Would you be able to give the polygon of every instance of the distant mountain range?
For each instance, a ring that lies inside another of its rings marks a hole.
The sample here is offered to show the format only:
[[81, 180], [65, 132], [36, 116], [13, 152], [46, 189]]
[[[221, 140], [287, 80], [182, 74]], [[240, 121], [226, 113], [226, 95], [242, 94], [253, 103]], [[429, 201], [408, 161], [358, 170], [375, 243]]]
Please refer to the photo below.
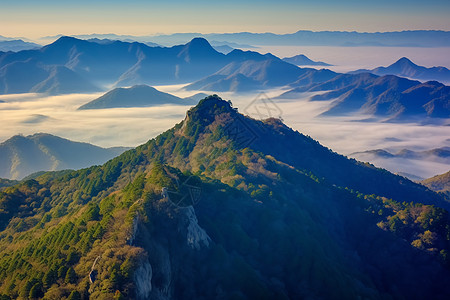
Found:
[[[72, 70], [62, 65], [46, 65], [34, 59], [30, 58], [25, 60], [14, 61], [0, 67], [0, 93], [5, 94], [24, 93], [24, 92], [56, 94], [67, 93], [72, 93], [95, 92], [101, 90], [84, 78]], [[5, 56], [17, 54], [10, 52], [0, 56], [0, 60]], [[18, 51], [18, 54], [23, 53]]]
[[227, 54], [234, 50], [235, 49], [227, 45], [221, 45], [219, 46], [213, 46], [213, 47], [215, 50], [224, 54]]
[[414, 151], [406, 149], [403, 149], [395, 153], [390, 152], [382, 149], [371, 150], [362, 152], [356, 152], [349, 155], [355, 155], [366, 154], [373, 155], [378, 157], [393, 158], [398, 157], [411, 159], [422, 160], [429, 160], [442, 162], [450, 165], [450, 147], [444, 147], [442, 148], [438, 148], [429, 150], [421, 151]]
[[[292, 89], [279, 97], [294, 98], [304, 92], [325, 92], [312, 98], [314, 101], [338, 99], [324, 115], [337, 115], [357, 113], [371, 114], [390, 121], [417, 118], [449, 118], [449, 87], [434, 81], [423, 83], [390, 75], [380, 77], [369, 73], [341, 74], [324, 69], [300, 68], [273, 55], [235, 49], [227, 54], [219, 53], [204, 38], [194, 38], [189, 43], [168, 48], [162, 47], [151, 47], [138, 42], [104, 41], [89, 41], [68, 37], [62, 37], [55, 42], [40, 49], [0, 54], [0, 94], [33, 92], [54, 94], [99, 92], [102, 86], [127, 87], [137, 85], [153, 85], [190, 83], [184, 89], [189, 90], [219, 92], [252, 92], [272, 88], [288, 86]], [[297, 57], [293, 60], [299, 60], [303, 57]]]
[[170, 84], [191, 82], [214, 73], [232, 62], [242, 62], [249, 55], [235, 50], [227, 55], [216, 51], [205, 39], [195, 38], [186, 44], [168, 48], [162, 47], [151, 47], [141, 43], [104, 40], [81, 40], [69, 37], [62, 37], [56, 41], [38, 50], [32, 50], [17, 52], [0, 53], [0, 94], [35, 92], [60, 93], [87, 92], [98, 91], [100, 86], [113, 84], [117, 87], [124, 87], [141, 84]]
[[[422, 30], [410, 31], [367, 33], [354, 32], [324, 31], [311, 31], [301, 30], [291, 34], [257, 33], [251, 33], [247, 32], [235, 33], [196, 35], [194, 36], [202, 36], [208, 39], [215, 40], [239, 43], [245, 43], [253, 45], [279, 45], [302, 46], [375, 46], [418, 47], [441, 47], [450, 46], [450, 31], [424, 31]], [[183, 37], [189, 37], [189, 34], [174, 34], [174, 35], [154, 37], [150, 40], [157, 43], [166, 40], [182, 40]]]
[[127, 148], [120, 147], [110, 148], [102, 148], [86, 143], [75, 142], [48, 134], [40, 133], [24, 137], [20, 135], [14, 136], [0, 144], [0, 178], [15, 179], [21, 179], [33, 173], [41, 171], [50, 171], [68, 169], [79, 169], [103, 163], [127, 150]]
[[378, 149], [352, 153], [348, 155], [360, 161], [364, 161], [374, 163], [377, 167], [382, 167], [390, 171], [408, 178], [412, 180], [419, 181], [450, 168], [450, 147], [444, 147], [421, 151], [414, 151], [407, 149], [403, 149], [395, 152], [395, 153], [382, 149]]
[[229, 91], [236, 92], [246, 92], [254, 90], [286, 85], [293, 82], [302, 75], [305, 71], [270, 54], [263, 55], [256, 52], [239, 50], [235, 50], [226, 55], [234, 60], [212, 75], [208, 76], [185, 87], [188, 90], [201, 90], [221, 92]]
[[40, 45], [35, 43], [30, 42], [26, 42], [22, 40], [18, 39], [14, 40], [0, 40], [0, 51], [3, 52], [13, 51], [15, 52], [24, 50], [37, 49], [43, 46]]
[[83, 105], [79, 108], [80, 110], [93, 109], [127, 107], [146, 107], [169, 104], [182, 105], [196, 105], [199, 101], [205, 97], [205, 94], [197, 94], [183, 99], [170, 94], [159, 91], [152, 87], [145, 85], [137, 85], [130, 88], [117, 88], [110, 91], [98, 98], [88, 103]]
[[[148, 36], [132, 36], [108, 34], [80, 35], [76, 37], [83, 38], [90, 38], [94, 37], [123, 40], [131, 40], [143, 42], [149, 41], [163, 45], [168, 45], [183, 44], [196, 37], [203, 37], [212, 41], [231, 43], [256, 45], [273, 45], [304, 46], [343, 46], [347, 47], [368, 46], [385, 46], [408, 47], [446, 47], [450, 46], [450, 31], [421, 30], [390, 32], [378, 32], [374, 33], [360, 32], [330, 31], [313, 31], [301, 30], [294, 33], [284, 34], [243, 32], [237, 33], [214, 33], [210, 34], [192, 33], [177, 33], [168, 35]], [[44, 40], [55, 40], [61, 36], [53, 36], [51, 37], [45, 37]]]
[[424, 120], [424, 118], [450, 118], [450, 87], [435, 81], [423, 83], [391, 75], [379, 76], [368, 73], [354, 74], [339, 74], [323, 71], [314, 78], [315, 71], [310, 71], [307, 77], [297, 82], [298, 87], [282, 94], [279, 98], [294, 98], [305, 92], [316, 92], [321, 91], [325, 93], [312, 96], [311, 101], [335, 100], [323, 115], [335, 116], [359, 113], [371, 115], [393, 121], [409, 120], [413, 119]]
[[290, 63], [294, 65], [301, 66], [331, 66], [330, 64], [319, 61], [314, 61], [310, 59], [306, 56], [302, 54], [298, 55], [295, 55], [297, 56], [283, 58], [283, 61]]
[[396, 62], [391, 65], [387, 67], [379, 67], [371, 70], [363, 69], [351, 72], [349, 73], [363, 73], [370, 72], [370, 73], [382, 76], [385, 75], [394, 75], [424, 81], [428, 81], [433, 80], [448, 83], [450, 83], [450, 70], [444, 67], [436, 67], [428, 68], [414, 64], [412, 61], [405, 57], [403, 57]]

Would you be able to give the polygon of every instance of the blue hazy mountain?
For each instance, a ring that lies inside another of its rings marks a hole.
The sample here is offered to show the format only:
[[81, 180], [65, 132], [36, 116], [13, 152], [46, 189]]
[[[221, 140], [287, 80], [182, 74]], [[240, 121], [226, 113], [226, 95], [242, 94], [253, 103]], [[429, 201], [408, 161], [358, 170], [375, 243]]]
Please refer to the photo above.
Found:
[[[117, 88], [110, 91], [98, 98], [88, 103], [83, 105], [79, 108], [80, 110], [89, 109], [114, 108], [121, 107], [146, 107], [163, 105], [167, 104], [184, 105], [196, 105], [200, 99], [204, 98], [202, 94], [198, 94], [186, 99], [177, 97], [168, 93], [162, 92], [152, 87], [145, 85], [137, 85], [129, 88]], [[195, 99], [199, 99], [196, 102]]]
[[429, 150], [419, 151], [415, 151], [407, 149], [403, 149], [394, 153], [392, 153], [386, 150], [381, 149], [371, 150], [360, 152], [355, 152], [351, 154], [351, 156], [358, 155], [373, 155], [374, 157], [393, 158], [402, 158], [420, 160], [424, 160], [440, 162], [445, 163], [450, 165], [450, 147], [443, 147], [441, 148], [437, 148]]
[[[383, 149], [377, 149], [351, 153], [349, 156], [363, 162], [369, 161], [380, 167], [386, 168], [388, 170], [397, 174], [400, 174], [412, 180], [419, 181], [431, 176], [440, 170], [446, 170], [445, 166], [450, 166], [450, 147], [442, 147], [429, 150], [419, 151], [404, 149], [397, 151], [390, 151]], [[435, 167], [427, 167], [427, 163], [432, 165]]]
[[35, 43], [29, 42], [28, 42], [18, 39], [14, 40], [0, 40], [0, 51], [3, 52], [13, 51], [14, 52], [25, 50], [36, 49], [42, 47], [41, 45]]
[[263, 45], [310, 46], [381, 46], [414, 47], [414, 46], [425, 47], [446, 47], [450, 46], [450, 31], [424, 30], [401, 31], [395, 32], [381, 32], [371, 33], [336, 31], [313, 31], [301, 30], [294, 33], [283, 34], [242, 32], [238, 33], [214, 33], [210, 34], [190, 33], [177, 33], [169, 35], [151, 36], [145, 37], [145, 39], [159, 44], [172, 44], [183, 43], [195, 37], [203, 37], [209, 40], [219, 41], [231, 43], [248, 44], [256, 46]]
[[185, 45], [181, 45], [168, 48], [148, 47], [143, 49], [146, 51], [139, 55], [137, 62], [121, 75], [116, 83], [117, 86], [127, 86], [144, 83], [155, 84], [170, 84], [186, 82], [190, 82], [213, 73], [225, 65], [228, 59], [225, 55], [216, 51], [205, 39], [199, 38], [195, 38]]
[[49, 134], [40, 133], [28, 136], [16, 135], [5, 141], [0, 144], [0, 177], [10, 179], [21, 179], [33, 173], [41, 171], [50, 171], [68, 169], [78, 169], [104, 163], [128, 149], [123, 147], [103, 148], [86, 143], [75, 142]]
[[428, 81], [432, 80], [444, 82], [450, 82], [450, 70], [444, 67], [434, 67], [428, 68], [414, 64], [412, 61], [405, 57], [403, 57], [396, 62], [391, 65], [387, 67], [379, 67], [371, 70], [361, 69], [350, 73], [357, 73], [370, 72], [370, 73], [382, 76], [383, 75], [393, 75], [415, 79], [423, 81]]
[[299, 66], [332, 66], [329, 64], [324, 62], [318, 61], [314, 61], [310, 59], [306, 56], [302, 54], [298, 55], [295, 55], [297, 56], [283, 58], [283, 61]]
[[225, 54], [227, 54], [233, 51], [235, 49], [227, 45], [219, 45], [217, 46], [213, 46], [214, 49], [219, 52]]
[[295, 81], [306, 72], [306, 69], [301, 69], [278, 58], [270, 54], [263, 55], [256, 52], [238, 50], [234, 50], [227, 55], [232, 61], [216, 73], [186, 86], [186, 90], [203, 90], [221, 92], [227, 91], [240, 92], [244, 92], [286, 85]]
[[[0, 68], [10, 68], [10, 64], [21, 64], [21, 68], [9, 73], [3, 70], [3, 81], [12, 81], [1, 91], [5, 93], [14, 90], [14, 92], [29, 92], [33, 86], [47, 79], [49, 73], [39, 69], [50, 68], [56, 66], [62, 66], [77, 74], [83, 79], [91, 83], [85, 83], [86, 87], [97, 85], [116, 84], [116, 86], [129, 86], [137, 84], [165, 84], [190, 82], [211, 74], [215, 72], [230, 62], [229, 58], [213, 49], [206, 40], [197, 38], [186, 44], [168, 48], [162, 47], [151, 47], [144, 44], [135, 42], [131, 43], [118, 41], [89, 41], [68, 37], [61, 37], [57, 41], [38, 50], [21, 51], [16, 53], [11, 52], [0, 54]], [[26, 78], [32, 73], [32, 79]], [[15, 89], [8, 87], [15, 84]], [[22, 65], [26, 63], [30, 66]]]
[[450, 87], [435, 81], [430, 81], [425, 83], [391, 75], [379, 76], [370, 73], [352, 74], [334, 74], [326, 71], [322, 78], [332, 77], [325, 82], [310, 80], [311, 75], [304, 80], [297, 83], [298, 87], [282, 94], [279, 98], [294, 98], [305, 92], [317, 92], [321, 91], [325, 93], [312, 96], [311, 101], [336, 100], [323, 115], [346, 115], [354, 113], [364, 113], [391, 120], [407, 120], [429, 118], [450, 118]]
[[94, 85], [75, 72], [65, 66], [57, 65], [45, 65], [31, 58], [24, 61], [15, 61], [0, 67], [0, 94], [25, 93], [30, 92], [56, 94], [91, 92], [99, 91], [99, 88]]

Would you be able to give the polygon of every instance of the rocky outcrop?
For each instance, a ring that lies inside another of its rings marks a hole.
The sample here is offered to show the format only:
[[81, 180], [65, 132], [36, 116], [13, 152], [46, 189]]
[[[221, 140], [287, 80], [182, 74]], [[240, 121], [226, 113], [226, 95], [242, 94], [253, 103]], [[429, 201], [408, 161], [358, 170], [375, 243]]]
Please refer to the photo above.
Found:
[[139, 266], [134, 272], [134, 273], [133, 277], [136, 288], [136, 298], [139, 299], [149, 299], [150, 294], [152, 290], [152, 283], [151, 283], [153, 271], [151, 266], [147, 259], [146, 258]]
[[89, 274], [89, 280], [91, 284], [95, 282], [98, 272], [95, 268], [97, 262], [100, 257], [99, 255], [95, 260], [91, 268], [91, 270]]
[[188, 206], [190, 207], [185, 208], [186, 216], [188, 221], [187, 232], [187, 244], [193, 249], [199, 250], [203, 247], [208, 247], [211, 240], [205, 230], [199, 226], [197, 218], [193, 206]]

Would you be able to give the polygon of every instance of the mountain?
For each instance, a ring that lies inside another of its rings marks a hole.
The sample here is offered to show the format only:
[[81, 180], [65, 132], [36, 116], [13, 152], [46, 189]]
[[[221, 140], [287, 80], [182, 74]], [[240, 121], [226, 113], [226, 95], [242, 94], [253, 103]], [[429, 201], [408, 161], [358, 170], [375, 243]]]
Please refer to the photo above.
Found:
[[440, 161], [447, 164], [450, 164], [450, 147], [444, 147], [442, 148], [437, 148], [429, 150], [421, 151], [416, 151], [405, 149], [403, 149], [395, 153], [394, 154], [385, 150], [381, 149], [372, 150], [361, 152], [356, 152], [349, 155], [353, 155], [366, 154], [374, 155], [378, 157], [392, 158], [396, 157], [412, 159], [421, 160]]
[[209, 94], [201, 93], [198, 93], [194, 94], [194, 95], [183, 98], [186, 101], [192, 101], [196, 103], [196, 104], [201, 100], [209, 96], [207, 95]]
[[450, 83], [450, 70], [444, 67], [436, 67], [428, 68], [414, 64], [412, 61], [405, 57], [403, 57], [396, 62], [391, 65], [387, 67], [379, 67], [372, 70], [358, 70], [350, 73], [355, 73], [370, 72], [370, 73], [382, 76], [385, 75], [393, 75], [410, 78], [423, 81], [438, 81], [446, 83]]
[[235, 49], [227, 45], [221, 45], [219, 46], [213, 46], [214, 49], [219, 52], [225, 54], [227, 54], [233, 51]]
[[[23, 82], [30, 73], [36, 74], [36, 69], [45, 69], [42, 75], [33, 81], [34, 86], [43, 82], [49, 75], [47, 69], [51, 69], [56, 67], [65, 68], [77, 74], [77, 76], [89, 82], [86, 86], [96, 85], [101, 86], [113, 84], [117, 86], [129, 86], [139, 84], [160, 84], [183, 83], [199, 79], [215, 72], [228, 63], [225, 55], [214, 50], [205, 39], [194, 39], [185, 45], [174, 46], [170, 48], [158, 47], [150, 47], [144, 44], [134, 42], [106, 41], [102, 42], [81, 40], [69, 37], [62, 37], [53, 43], [36, 50], [3, 53], [0, 57], [1, 81], [18, 81], [16, 85], [20, 87], [19, 92], [29, 92], [31, 88], [29, 82]], [[8, 68], [21, 64], [21, 68], [7, 73]]]
[[93, 92], [99, 91], [99, 88], [92, 84], [76, 73], [68, 68], [63, 66], [47, 66], [33, 59], [29, 59], [24, 61], [18, 61], [9, 63], [0, 68], [0, 94], [26, 93], [31, 92], [55, 94]]
[[292, 130], [277, 119], [255, 120], [240, 114], [226, 101], [212, 95], [188, 111], [185, 119], [173, 128], [135, 149], [130, 150], [103, 165], [77, 171], [47, 173], [3, 190], [0, 194], [0, 277], [2, 281], [0, 292], [5, 297], [56, 298], [195, 299], [199, 298], [282, 299], [320, 298], [329, 299], [379, 298], [444, 299], [449, 297], [448, 240], [449, 222], [446, 198], [404, 178], [334, 153], [309, 137]]
[[41, 47], [43, 46], [34, 43], [28, 42], [23, 41], [23, 40], [18, 39], [16, 40], [0, 40], [0, 51], [5, 52], [11, 51], [15, 52], [25, 50], [36, 49]]
[[306, 56], [302, 54], [298, 55], [295, 55], [297, 56], [283, 58], [283, 61], [287, 62], [294, 65], [301, 66], [330, 66], [332, 65], [319, 61], [314, 61], [310, 59]]
[[[4, 82], [0, 89], [2, 93], [50, 92], [55, 93], [87, 92], [98, 91], [98, 86], [112, 85], [116, 87], [126, 87], [145, 84], [157, 85], [166, 84], [177, 84], [197, 81], [191, 87], [196, 86], [200, 88], [218, 91], [230, 90], [243, 91], [280, 86], [296, 81], [305, 71], [270, 54], [263, 55], [251, 51], [233, 50], [226, 55], [218, 52], [204, 38], [194, 38], [188, 44], [169, 47], [150, 47], [141, 43], [104, 40], [81, 40], [71, 37], [62, 37], [53, 43], [36, 50], [0, 54], [0, 82]], [[32, 77], [25, 75], [32, 73]]]
[[[446, 47], [450, 46], [449, 39], [450, 31], [426, 30], [417, 30], [390, 32], [383, 32], [369, 33], [365, 32], [325, 31], [314, 31], [300, 30], [296, 32], [286, 34], [241, 32], [237, 33], [213, 33], [209, 34], [193, 33], [176, 33], [168, 35], [148, 36], [139, 36], [104, 34], [78, 35], [74, 37], [83, 39], [96, 38], [104, 39], [104, 38], [123, 41], [130, 40], [141, 42], [146, 42], [150, 41], [162, 45], [173, 45], [185, 43], [195, 37], [201, 37], [216, 42], [226, 43], [235, 48], [251, 48], [242, 46], [234, 47], [233, 44], [249, 45], [296, 46], [350, 46], [354, 47], [363, 46], [377, 46], [384, 47], [388, 46], [405, 47]], [[58, 35], [43, 38], [43, 40], [54, 40], [62, 37]]]
[[96, 99], [79, 107], [80, 110], [89, 109], [114, 108], [121, 107], [146, 107], [169, 104], [182, 105], [195, 105], [200, 99], [196, 101], [192, 99], [183, 99], [170, 94], [159, 91], [152, 87], [145, 85], [137, 85], [129, 88], [117, 88], [110, 91]]
[[234, 60], [212, 75], [206, 77], [186, 86], [185, 90], [200, 90], [222, 92], [228, 91], [237, 92], [244, 92], [272, 87], [283, 86], [296, 81], [301, 75], [305, 73], [305, 69], [301, 69], [291, 64], [287, 63], [276, 57], [270, 54], [262, 55], [258, 53], [250, 51], [234, 50], [226, 56]]
[[440, 192], [448, 193], [450, 197], [450, 170], [449, 172], [426, 179], [420, 182], [422, 183], [422, 184], [435, 191]]
[[21, 179], [30, 174], [40, 171], [45, 171], [69, 169], [78, 169], [102, 163], [124, 152], [127, 148], [118, 147], [105, 149], [90, 144], [75, 142], [55, 136], [42, 133], [26, 136], [19, 135], [15, 136], [0, 144], [0, 177], [12, 179]]
[[315, 95], [310, 99], [314, 101], [335, 100], [323, 115], [347, 115], [357, 113], [366, 114], [392, 121], [425, 121], [431, 118], [450, 118], [450, 87], [435, 81], [423, 83], [391, 75], [379, 76], [368, 73], [354, 74], [335, 74], [327, 72], [315, 77], [310, 74], [304, 78], [291, 85], [296, 87], [282, 94], [277, 98], [294, 98], [305, 92], [316, 92], [323, 91], [324, 93]]
[[395, 152], [378, 149], [352, 153], [348, 155], [360, 161], [367, 161], [372, 163], [379, 167], [382, 167], [390, 171], [416, 181], [420, 181], [424, 179], [432, 176], [440, 172], [445, 172], [450, 166], [450, 147], [443, 147], [422, 151], [414, 151], [407, 149], [403, 149]]
[[117, 86], [128, 86], [142, 83], [161, 84], [166, 84], [183, 83], [192, 81], [213, 73], [225, 65], [227, 59], [225, 55], [216, 51], [212, 47], [205, 39], [199, 38], [195, 38], [185, 45], [181, 45], [168, 48], [155, 48], [145, 49], [144, 53], [138, 57], [138, 61], [119, 77], [116, 83]]

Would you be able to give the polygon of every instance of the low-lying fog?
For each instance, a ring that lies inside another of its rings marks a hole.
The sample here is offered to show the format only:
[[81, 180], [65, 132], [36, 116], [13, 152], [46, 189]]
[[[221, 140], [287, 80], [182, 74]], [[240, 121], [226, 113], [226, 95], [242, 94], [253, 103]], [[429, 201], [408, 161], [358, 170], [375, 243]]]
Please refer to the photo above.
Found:
[[[190, 106], [172, 105], [144, 108], [123, 108], [88, 110], [76, 110], [79, 106], [96, 98], [102, 94], [79, 94], [56, 96], [44, 96], [35, 94], [0, 96], [0, 117], [0, 142], [18, 133], [26, 135], [43, 132], [52, 134], [73, 140], [87, 142], [104, 147], [119, 146], [136, 146], [143, 143], [175, 125], [183, 119]], [[330, 102], [310, 102], [305, 94], [305, 98], [293, 100], [272, 100], [279, 110], [274, 117], [281, 116], [287, 125], [318, 140], [324, 145], [339, 153], [347, 155], [356, 152], [381, 148], [394, 152], [406, 148], [412, 150], [426, 150], [450, 145], [449, 126], [381, 123], [360, 121], [348, 118], [326, 118], [316, 116], [326, 109]], [[378, 159], [375, 163], [392, 171], [410, 173], [423, 178], [446, 172], [450, 169], [448, 164], [419, 162], [405, 164], [398, 160], [386, 161]], [[234, 95], [230, 93], [221, 93], [222, 98], [231, 100], [239, 110], [259, 119], [258, 115], [253, 114], [256, 104], [252, 102], [259, 94]], [[155, 88], [183, 97], [194, 94], [180, 90], [182, 86], [160, 86]], [[282, 90], [271, 90], [266, 93], [269, 98], [280, 95]]]
[[269, 52], [281, 58], [302, 54], [315, 61], [321, 61], [334, 65], [326, 68], [339, 72], [346, 72], [364, 68], [365, 69], [372, 69], [381, 66], [386, 66], [390, 65], [403, 57], [407, 57], [415, 63], [424, 67], [442, 66], [450, 68], [450, 47], [433, 48], [415, 47], [341, 47], [319, 46], [259, 46], [255, 49], [246, 49], [248, 50], [257, 51], [261, 53], [265, 53]]

